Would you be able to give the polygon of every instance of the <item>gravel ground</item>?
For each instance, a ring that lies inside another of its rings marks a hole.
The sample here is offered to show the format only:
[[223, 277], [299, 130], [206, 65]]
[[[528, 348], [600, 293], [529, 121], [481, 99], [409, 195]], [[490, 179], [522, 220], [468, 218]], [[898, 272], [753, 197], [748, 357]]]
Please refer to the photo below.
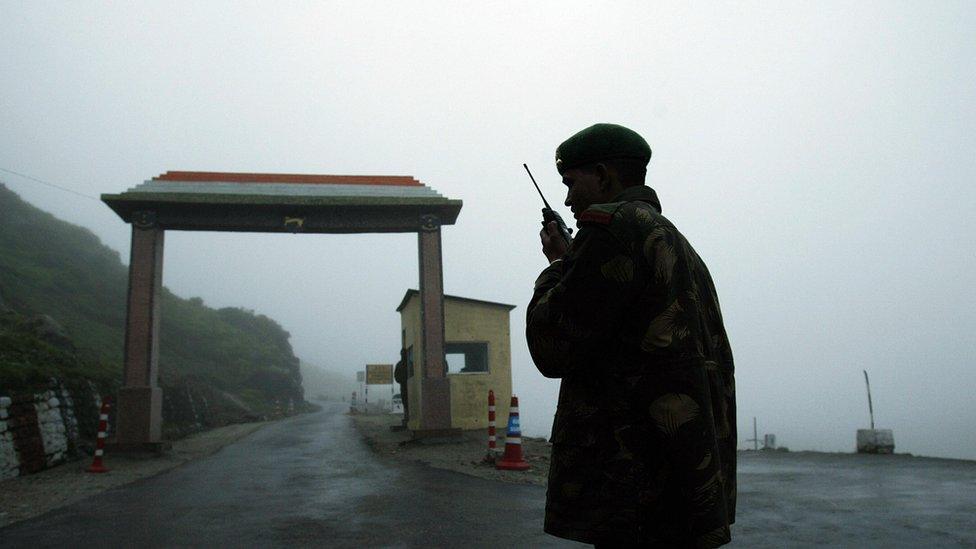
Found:
[[[424, 443], [412, 440], [409, 431], [390, 431], [391, 426], [400, 424], [401, 416], [389, 414], [357, 415], [349, 416], [366, 441], [377, 454], [385, 458], [406, 460], [420, 462], [436, 468], [445, 469], [485, 479], [524, 484], [546, 485], [551, 445], [543, 438], [522, 437], [523, 458], [530, 464], [530, 469], [525, 472], [497, 470], [494, 465], [483, 461], [487, 453], [487, 430], [464, 431], [461, 440], [435, 443]], [[504, 425], [498, 434], [497, 446], [500, 451], [504, 449]]]
[[87, 459], [66, 463], [33, 475], [22, 476], [0, 482], [0, 528], [10, 524], [40, 515], [52, 510], [115, 487], [158, 474], [192, 460], [212, 454], [227, 445], [263, 427], [266, 422], [231, 425], [196, 434], [174, 442], [172, 449], [160, 456], [133, 456], [105, 454], [104, 465], [111, 470], [107, 473], [95, 474], [84, 472], [92, 460]]

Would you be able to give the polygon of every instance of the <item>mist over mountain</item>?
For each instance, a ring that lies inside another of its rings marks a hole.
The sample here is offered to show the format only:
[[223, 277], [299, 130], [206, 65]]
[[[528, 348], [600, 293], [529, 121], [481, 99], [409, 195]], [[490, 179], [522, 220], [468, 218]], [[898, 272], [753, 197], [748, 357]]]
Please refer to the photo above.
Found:
[[[2, 305], [4, 346], [0, 352], [0, 395], [32, 390], [47, 384], [51, 377], [91, 378], [109, 392], [121, 380], [128, 272], [118, 253], [103, 245], [90, 230], [64, 222], [22, 200], [18, 195], [0, 184], [0, 297]], [[200, 298], [183, 299], [164, 288], [161, 295], [160, 383], [164, 388], [164, 422], [193, 424], [195, 428], [261, 414], [288, 400], [299, 404], [303, 399], [299, 362], [289, 342], [290, 335], [274, 319], [245, 309], [230, 307], [215, 309], [205, 306]], [[200, 400], [210, 403], [207, 417], [187, 417], [179, 402]], [[170, 424], [170, 432], [178, 434], [187, 427]]]

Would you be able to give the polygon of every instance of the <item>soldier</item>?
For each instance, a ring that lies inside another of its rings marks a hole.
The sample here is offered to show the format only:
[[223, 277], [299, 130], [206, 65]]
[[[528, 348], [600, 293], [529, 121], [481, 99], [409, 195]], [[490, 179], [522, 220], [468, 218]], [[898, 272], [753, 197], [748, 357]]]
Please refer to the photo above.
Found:
[[405, 348], [401, 348], [400, 353], [400, 359], [395, 366], [394, 371], [394, 376], [395, 380], [400, 386], [400, 392], [401, 400], [404, 412], [402, 421], [402, 425], [405, 427], [409, 419], [408, 388], [408, 353]]
[[545, 531], [553, 535], [601, 546], [714, 547], [730, 542], [735, 510], [735, 459], [736, 437], [733, 359], [710, 273], [693, 248], [662, 212], [655, 190], [643, 185], [651, 151], [645, 140], [632, 130], [613, 124], [596, 124], [570, 137], [556, 150], [556, 166], [568, 191], [566, 201], [577, 221], [578, 234], [568, 246], [552, 221], [540, 233], [544, 253], [551, 263], [537, 279], [527, 318], [527, 340], [534, 362], [543, 376], [562, 379], [552, 432], [552, 454], [547, 495]]

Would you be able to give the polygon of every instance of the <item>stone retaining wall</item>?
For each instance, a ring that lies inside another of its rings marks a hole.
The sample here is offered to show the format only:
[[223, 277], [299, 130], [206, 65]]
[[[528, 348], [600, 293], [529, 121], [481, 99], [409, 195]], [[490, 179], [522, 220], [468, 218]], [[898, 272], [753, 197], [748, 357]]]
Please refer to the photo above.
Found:
[[24, 474], [30, 474], [63, 462], [75, 455], [79, 438], [79, 430], [72, 397], [62, 384], [56, 383], [53, 389], [40, 393], [6, 396], [0, 396], [0, 480]]
[[[31, 394], [10, 395], [0, 392], [0, 480], [36, 472], [69, 460], [92, 456], [101, 401], [99, 388], [90, 382], [75, 382], [69, 391], [62, 382], [52, 378], [49, 390]], [[231, 424], [266, 419], [267, 415], [252, 411], [240, 398], [196, 380], [184, 379], [178, 383], [164, 388], [163, 411], [164, 440], [176, 440], [189, 434]], [[273, 418], [295, 413], [298, 407], [307, 410], [302, 402], [275, 400]], [[113, 433], [115, 410], [112, 406], [109, 411], [109, 438]]]

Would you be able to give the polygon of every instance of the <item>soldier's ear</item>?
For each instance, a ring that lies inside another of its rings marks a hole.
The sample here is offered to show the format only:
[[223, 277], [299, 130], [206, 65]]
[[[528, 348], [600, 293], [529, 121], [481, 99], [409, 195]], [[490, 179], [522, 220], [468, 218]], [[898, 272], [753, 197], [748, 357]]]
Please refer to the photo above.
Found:
[[604, 192], [609, 191], [612, 185], [612, 175], [610, 171], [604, 163], [598, 163], [594, 165], [594, 172], [598, 179], [599, 191]]

